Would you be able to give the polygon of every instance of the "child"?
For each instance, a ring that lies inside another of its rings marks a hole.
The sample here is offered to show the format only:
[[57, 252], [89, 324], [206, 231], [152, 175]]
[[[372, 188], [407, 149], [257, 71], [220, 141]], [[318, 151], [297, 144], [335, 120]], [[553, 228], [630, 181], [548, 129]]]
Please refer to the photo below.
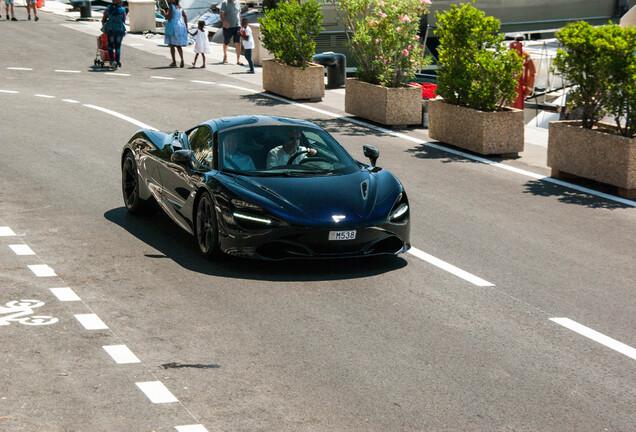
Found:
[[244, 55], [248, 62], [250, 68], [248, 73], [254, 73], [254, 66], [252, 58], [252, 50], [255, 46], [254, 40], [251, 29], [248, 24], [248, 19], [244, 17], [241, 21], [241, 28], [240, 33], [245, 53]]
[[200, 53], [202, 57], [202, 64], [201, 68], [205, 68], [205, 53], [209, 53], [209, 45], [208, 32], [205, 28], [205, 21], [199, 19], [197, 30], [193, 33], [187, 32], [191, 35], [195, 37], [195, 45], [194, 47], [195, 57], [192, 65], [194, 68], [199, 54]]

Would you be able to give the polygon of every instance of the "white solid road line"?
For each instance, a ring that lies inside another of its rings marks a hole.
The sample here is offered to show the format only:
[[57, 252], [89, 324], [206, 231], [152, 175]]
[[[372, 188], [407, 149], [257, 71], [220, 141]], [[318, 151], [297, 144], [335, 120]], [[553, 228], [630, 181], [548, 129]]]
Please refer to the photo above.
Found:
[[9, 247], [13, 250], [16, 255], [35, 255], [35, 253], [28, 245], [22, 244], [17, 244], [15, 245], [9, 245]]
[[458, 268], [446, 262], [420, 250], [411, 246], [408, 252], [413, 255], [452, 274], [461, 278], [477, 286], [486, 287], [495, 285], [472, 274]]
[[102, 347], [113, 359], [117, 364], [125, 364], [140, 363], [140, 361], [132, 351], [125, 345], [113, 345], [109, 346], [104, 346]]
[[50, 291], [57, 297], [59, 301], [65, 302], [70, 301], [81, 301], [80, 297], [70, 288], [66, 287], [62, 287], [60, 288], [50, 288]]
[[101, 330], [108, 329], [108, 326], [95, 314], [76, 314], [75, 317], [84, 327], [87, 330]]
[[16, 236], [16, 235], [13, 230], [10, 229], [12, 228], [5, 226], [0, 226], [0, 237], [5, 236]]
[[156, 404], [163, 403], [171, 403], [178, 402], [178, 400], [166, 387], [162, 382], [158, 381], [151, 382], [142, 382], [136, 383], [137, 387], [149, 398], [151, 402]]
[[158, 130], [148, 125], [143, 123], [132, 118], [116, 112], [108, 109], [93, 105], [89, 104], [84, 104], [83, 106], [103, 112], [119, 118], [123, 120], [127, 121], [139, 127], [154, 130]]
[[636, 360], [636, 349], [600, 333], [594, 330], [567, 318], [550, 318], [550, 320], [558, 324], [584, 336], [633, 359]]
[[51, 277], [56, 276], [56, 275], [53, 269], [47, 265], [43, 264], [41, 265], [28, 265], [28, 268], [38, 277]]
[[208, 432], [206, 428], [202, 425], [200, 424], [196, 424], [198, 425], [191, 425], [175, 426], [175, 429], [179, 432]]

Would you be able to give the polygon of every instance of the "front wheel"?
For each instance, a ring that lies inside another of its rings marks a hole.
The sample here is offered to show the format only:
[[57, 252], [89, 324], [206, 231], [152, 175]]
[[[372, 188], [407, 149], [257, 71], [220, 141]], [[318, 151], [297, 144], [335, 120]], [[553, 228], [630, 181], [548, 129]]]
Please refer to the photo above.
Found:
[[195, 221], [195, 237], [199, 252], [207, 259], [218, 259], [222, 254], [219, 244], [218, 233], [218, 229], [214, 207], [212, 198], [208, 192], [203, 192], [197, 203]]

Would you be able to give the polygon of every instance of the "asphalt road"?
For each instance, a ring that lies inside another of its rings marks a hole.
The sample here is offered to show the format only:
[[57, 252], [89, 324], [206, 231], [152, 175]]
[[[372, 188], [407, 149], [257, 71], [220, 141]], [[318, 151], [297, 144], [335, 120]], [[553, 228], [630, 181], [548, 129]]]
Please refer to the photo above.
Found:
[[[631, 431], [636, 423], [636, 246], [636, 210], [628, 205], [519, 175], [259, 94], [260, 88], [211, 71], [165, 68], [166, 57], [124, 46], [122, 76], [94, 69], [95, 37], [59, 16], [41, 13], [40, 22], [0, 22], [0, 150], [0, 431], [452, 431], [456, 430]], [[330, 131], [361, 161], [363, 143], [380, 147], [379, 165], [394, 172], [406, 186], [412, 206], [412, 253], [380, 259], [273, 263], [234, 259], [212, 264], [199, 257], [190, 238], [161, 213], [133, 218], [122, 206], [119, 157], [122, 145], [143, 123], [161, 130], [184, 129], [212, 117], [253, 113], [297, 117], [317, 122]], [[419, 250], [455, 267], [442, 268], [422, 259]], [[484, 285], [458, 276], [456, 268], [480, 279]], [[192, 83], [203, 79], [216, 84]]]

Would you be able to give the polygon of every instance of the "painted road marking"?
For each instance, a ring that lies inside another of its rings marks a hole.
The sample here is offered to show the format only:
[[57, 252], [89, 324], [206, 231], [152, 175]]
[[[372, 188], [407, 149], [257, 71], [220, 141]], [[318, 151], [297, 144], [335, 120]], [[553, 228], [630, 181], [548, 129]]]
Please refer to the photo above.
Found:
[[132, 75], [124, 73], [106, 72], [105, 75], [120, 76], [124, 77], [128, 77]]
[[79, 103], [79, 101], [71, 99], [62, 99], [62, 101], [75, 104], [75, 103]]
[[35, 255], [35, 253], [28, 245], [22, 244], [18, 244], [16, 245], [9, 245], [9, 247], [13, 250], [16, 255]]
[[16, 236], [16, 234], [12, 231], [10, 227], [4, 226], [0, 226], [0, 237], [5, 236]]
[[106, 113], [119, 118], [123, 120], [127, 121], [141, 128], [144, 128], [152, 130], [157, 130], [157, 129], [124, 115], [108, 109], [93, 105], [89, 104], [84, 104], [84, 106], [93, 109]]
[[197, 80], [191, 80], [190, 82], [195, 83], [202, 84], [206, 84], [213, 85], [217, 83], [213, 82]]
[[140, 363], [140, 361], [130, 349], [125, 345], [112, 345], [110, 346], [103, 346], [102, 348], [112, 357], [115, 362], [119, 364], [123, 364]]
[[55, 72], [62, 73], [81, 73], [81, 71], [75, 70], [55, 70]]
[[417, 257], [459, 277], [475, 285], [483, 287], [493, 286], [495, 285], [472, 274], [458, 268], [448, 263], [422, 251], [416, 248], [411, 247], [408, 252]]
[[175, 426], [175, 429], [179, 432], [208, 432], [206, 428], [202, 425], [200, 424], [196, 424], [198, 425], [193, 425]]
[[65, 302], [70, 301], [81, 301], [80, 297], [70, 288], [66, 287], [62, 287], [60, 288], [50, 288], [50, 291], [57, 297], [59, 301]]
[[171, 403], [178, 402], [178, 400], [165, 386], [162, 382], [158, 381], [152, 382], [142, 382], [136, 383], [137, 387], [149, 398], [151, 402], [156, 404], [163, 403]]
[[76, 314], [75, 317], [84, 327], [87, 330], [99, 330], [108, 329], [108, 326], [95, 314]]
[[18, 67], [7, 67], [8, 70], [28, 71], [32, 71], [33, 70], [32, 68]]
[[0, 94], [1, 93], [18, 94], [19, 93], [18, 91], [8, 90], [0, 90]]
[[53, 317], [40, 315], [34, 316], [30, 316], [34, 313], [33, 309], [43, 306], [45, 303], [39, 300], [23, 299], [24, 300], [9, 301], [4, 307], [0, 307], [0, 314], [12, 314], [10, 315], [0, 317], [0, 326], [10, 325], [11, 322], [16, 322], [25, 325], [48, 325], [57, 323], [59, 320]]
[[594, 330], [567, 318], [550, 318], [550, 320], [579, 334], [595, 341], [629, 357], [636, 360], [636, 349], [600, 333]]
[[171, 77], [155, 76], [154, 76], [149, 77], [153, 79], [169, 80], [173, 80], [176, 78]]
[[34, 96], [43, 98], [54, 99], [55, 97], [55, 96], [40, 94], [34, 94]]
[[51, 277], [56, 276], [56, 275], [52, 268], [47, 265], [43, 264], [41, 265], [29, 265], [28, 268], [38, 277]]

